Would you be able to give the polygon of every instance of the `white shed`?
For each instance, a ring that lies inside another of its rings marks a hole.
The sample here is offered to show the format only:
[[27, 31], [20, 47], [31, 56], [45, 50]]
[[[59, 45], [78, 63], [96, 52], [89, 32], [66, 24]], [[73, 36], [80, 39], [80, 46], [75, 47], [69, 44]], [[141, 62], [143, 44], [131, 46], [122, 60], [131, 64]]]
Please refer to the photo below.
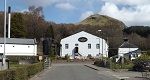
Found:
[[[6, 52], [5, 55], [8, 56], [37, 56], [37, 44], [35, 39], [27, 39], [13, 38], [6, 38], [5, 51]], [[0, 54], [3, 54], [4, 52], [4, 38], [0, 38]]]
[[84, 31], [81, 31], [81, 32], [74, 34], [61, 40], [60, 44], [61, 44], [60, 56], [63, 57], [68, 54], [71, 57], [69, 58], [73, 58], [73, 59], [77, 56], [79, 56], [83, 58], [85, 58], [89, 55], [93, 56], [91, 57], [96, 57], [102, 55], [100, 56], [107, 57], [108, 57], [108, 47], [107, 42], [103, 39], [91, 34]]

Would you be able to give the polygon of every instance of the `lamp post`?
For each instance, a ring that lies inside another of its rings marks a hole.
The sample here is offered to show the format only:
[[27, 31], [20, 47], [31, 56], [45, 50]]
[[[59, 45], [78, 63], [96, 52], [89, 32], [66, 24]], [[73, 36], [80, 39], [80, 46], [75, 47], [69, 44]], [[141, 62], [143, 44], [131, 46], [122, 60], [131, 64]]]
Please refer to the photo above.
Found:
[[[103, 58], [103, 36], [102, 38], [102, 60]], [[102, 30], [98, 30], [98, 32], [102, 32]]]

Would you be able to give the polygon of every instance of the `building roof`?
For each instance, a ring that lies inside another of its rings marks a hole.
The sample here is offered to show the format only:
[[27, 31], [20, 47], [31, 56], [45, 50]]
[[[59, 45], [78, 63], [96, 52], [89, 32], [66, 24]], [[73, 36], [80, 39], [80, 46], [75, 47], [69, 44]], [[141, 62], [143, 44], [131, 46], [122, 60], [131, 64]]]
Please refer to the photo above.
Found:
[[119, 48], [139, 48], [137, 46], [128, 42], [124, 42]]
[[63, 40], [76, 35], [80, 35], [80, 34], [84, 36], [85, 36], [85, 34], [89, 35], [99, 38], [101, 37], [98, 37], [90, 33], [83, 31], [79, 31], [81, 32], [78, 32], [69, 36], [62, 39]]
[[[30, 45], [35, 44], [37, 43], [35, 39], [29, 39], [15, 38], [6, 38], [6, 44], [26, 44]], [[4, 42], [4, 38], [0, 38], [0, 44], [3, 44]]]

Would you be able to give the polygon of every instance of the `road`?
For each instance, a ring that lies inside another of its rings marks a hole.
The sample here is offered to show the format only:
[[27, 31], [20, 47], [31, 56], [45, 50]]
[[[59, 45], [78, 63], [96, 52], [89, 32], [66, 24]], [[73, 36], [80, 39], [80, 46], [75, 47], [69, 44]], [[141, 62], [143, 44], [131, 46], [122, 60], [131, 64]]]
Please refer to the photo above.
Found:
[[98, 74], [98, 73], [97, 71], [92, 69], [85, 66], [83, 66], [85, 65], [81, 63], [79, 64], [55, 64], [52, 66], [53, 67], [45, 71], [39, 75], [32, 79], [33, 80], [118, 80], [113, 77], [106, 76], [102, 74]]

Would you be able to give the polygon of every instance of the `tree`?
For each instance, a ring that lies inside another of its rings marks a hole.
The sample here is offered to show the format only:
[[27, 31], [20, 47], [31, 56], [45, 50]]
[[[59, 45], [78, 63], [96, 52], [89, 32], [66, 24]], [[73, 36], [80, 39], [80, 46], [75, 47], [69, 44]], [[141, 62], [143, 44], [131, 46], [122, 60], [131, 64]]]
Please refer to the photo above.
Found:
[[29, 7], [29, 12], [25, 12], [23, 15], [25, 26], [27, 33], [28, 36], [26, 37], [31, 38], [36, 38], [38, 42], [40, 39], [40, 38], [45, 37], [45, 33], [49, 26], [49, 23], [48, 22], [44, 20], [44, 17], [42, 13], [43, 11], [42, 12], [42, 7], [38, 7], [33, 6]]
[[12, 16], [11, 27], [11, 37], [17, 37], [15, 38], [25, 37], [26, 35], [26, 33], [24, 27], [24, 21], [21, 13], [16, 13]]
[[54, 38], [54, 34], [52, 25], [50, 25], [47, 29], [45, 33], [45, 37], [50, 38], [54, 39], [52, 38]]

